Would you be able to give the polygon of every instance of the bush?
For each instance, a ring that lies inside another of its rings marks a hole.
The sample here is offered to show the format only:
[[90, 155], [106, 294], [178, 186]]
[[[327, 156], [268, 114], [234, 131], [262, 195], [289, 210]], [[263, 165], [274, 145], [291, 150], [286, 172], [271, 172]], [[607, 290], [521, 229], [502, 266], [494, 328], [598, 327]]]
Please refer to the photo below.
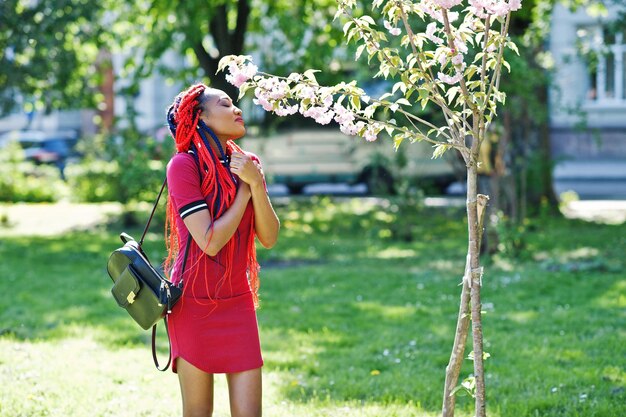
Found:
[[65, 173], [68, 183], [71, 189], [71, 195], [72, 199], [82, 202], [91, 202], [118, 201], [120, 196], [119, 165], [114, 161], [111, 162], [99, 160], [86, 160], [78, 164], [72, 165], [67, 167]]
[[38, 165], [25, 161], [24, 153], [17, 143], [9, 143], [0, 150], [0, 201], [9, 202], [52, 202], [58, 200], [66, 194], [66, 187], [61, 178], [59, 170], [54, 166]]

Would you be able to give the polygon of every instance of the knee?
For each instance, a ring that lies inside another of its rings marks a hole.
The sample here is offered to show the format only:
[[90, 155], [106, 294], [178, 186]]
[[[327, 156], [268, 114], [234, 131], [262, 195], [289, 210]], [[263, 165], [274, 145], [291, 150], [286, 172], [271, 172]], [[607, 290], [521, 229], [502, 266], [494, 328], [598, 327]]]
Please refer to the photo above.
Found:
[[262, 417], [262, 407], [259, 405], [255, 405], [249, 404], [245, 406], [231, 406], [231, 417]]
[[183, 417], [212, 417], [213, 413], [213, 406], [203, 406], [201, 407], [197, 406], [195, 407], [185, 407], [183, 410]]

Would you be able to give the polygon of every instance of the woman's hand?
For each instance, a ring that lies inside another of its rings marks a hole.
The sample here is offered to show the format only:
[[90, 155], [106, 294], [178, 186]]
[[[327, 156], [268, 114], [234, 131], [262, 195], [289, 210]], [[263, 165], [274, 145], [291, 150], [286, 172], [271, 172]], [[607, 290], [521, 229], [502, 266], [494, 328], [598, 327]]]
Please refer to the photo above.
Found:
[[233, 152], [231, 156], [230, 168], [232, 173], [237, 175], [242, 181], [253, 187], [263, 183], [263, 174], [261, 171], [259, 166], [246, 154], [237, 152]]

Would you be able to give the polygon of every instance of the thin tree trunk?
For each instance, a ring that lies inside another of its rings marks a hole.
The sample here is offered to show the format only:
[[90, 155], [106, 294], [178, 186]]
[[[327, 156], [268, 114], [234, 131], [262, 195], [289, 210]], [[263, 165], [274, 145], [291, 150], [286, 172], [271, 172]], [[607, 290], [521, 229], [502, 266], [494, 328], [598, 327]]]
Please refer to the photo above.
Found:
[[[465, 271], [462, 282], [461, 298], [453, 347], [448, 366], [446, 368], [442, 414], [443, 417], [454, 417], [455, 401], [456, 397], [452, 392], [457, 385], [461, 367], [463, 362], [470, 320], [470, 289], [471, 275], [470, 254], [469, 249], [466, 261]], [[479, 223], [479, 247], [482, 237], [484, 219], [487, 203], [489, 199], [486, 195], [479, 194], [477, 197], [477, 208]]]
[[483, 359], [483, 344], [481, 314], [482, 305], [480, 295], [482, 276], [482, 267], [480, 266], [479, 251], [479, 223], [477, 205], [477, 177], [476, 166], [477, 154], [476, 150], [477, 146], [472, 146], [472, 160], [468, 165], [467, 192], [467, 209], [469, 242], [471, 286], [470, 297], [473, 347], [474, 357], [475, 399], [475, 417], [485, 417], [486, 413], [485, 400], [485, 389]]

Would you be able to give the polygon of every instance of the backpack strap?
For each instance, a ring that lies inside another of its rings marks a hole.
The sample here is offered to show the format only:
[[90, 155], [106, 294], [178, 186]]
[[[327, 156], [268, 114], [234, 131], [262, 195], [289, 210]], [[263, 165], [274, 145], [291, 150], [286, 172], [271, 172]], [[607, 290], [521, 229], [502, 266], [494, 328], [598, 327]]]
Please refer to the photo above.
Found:
[[[166, 332], [168, 343], [168, 361], [162, 369], [159, 364], [156, 352], [156, 342], [157, 324], [153, 325], [152, 330], [152, 357], [157, 370], [164, 372], [168, 369], [172, 361], [171, 348], [171, 343], [169, 337], [169, 333], [167, 319], [168, 314], [171, 313], [171, 305], [168, 305], [166, 314], [163, 320]], [[189, 232], [182, 265], [181, 275], [181, 279], [178, 286], [182, 291], [183, 288], [185, 270], [190, 247], [192, 242], [192, 237], [191, 232]], [[140, 249], [151, 221], [153, 217], [160, 198], [167, 183], [167, 176], [158, 195], [151, 213], [142, 235], [139, 245]], [[194, 158], [198, 164], [198, 171], [201, 179], [202, 178], [198, 160]]]

